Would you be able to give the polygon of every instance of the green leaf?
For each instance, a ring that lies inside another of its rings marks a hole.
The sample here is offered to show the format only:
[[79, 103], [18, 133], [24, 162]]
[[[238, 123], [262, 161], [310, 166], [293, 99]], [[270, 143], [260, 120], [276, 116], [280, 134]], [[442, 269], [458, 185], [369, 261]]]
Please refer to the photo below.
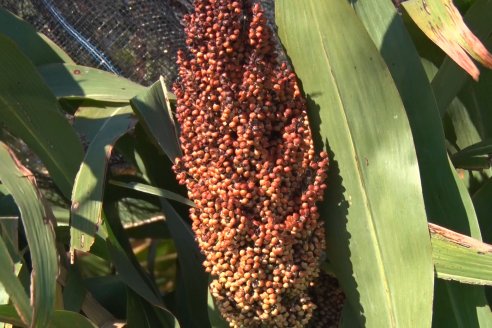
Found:
[[75, 249], [88, 252], [93, 244], [95, 234], [102, 221], [102, 203], [107, 166], [112, 150], [114, 143], [134, 125], [133, 113], [128, 105], [108, 112], [108, 116], [105, 122], [101, 127], [88, 149], [75, 181], [72, 197], [71, 220], [71, 243], [70, 247], [72, 254]]
[[78, 313], [69, 311], [60, 310], [55, 311], [53, 319], [50, 324], [50, 327], [55, 328], [64, 328], [68, 327], [75, 328], [97, 328], [97, 326], [86, 317]]
[[52, 63], [73, 63], [72, 59], [58, 46], [53, 42], [43, 35], [37, 32], [32, 26], [13, 14], [2, 8], [0, 8], [0, 32], [12, 39], [27, 57], [32, 61], [34, 65], [40, 65]]
[[141, 272], [135, 268], [135, 266], [128, 258], [122, 248], [118, 245], [113, 244], [115, 241], [108, 241], [108, 248], [114, 264], [120, 275], [122, 280], [133, 290], [139, 295], [140, 295], [151, 304], [161, 306], [163, 305], [162, 300], [158, 297], [153, 289], [149, 287], [145, 279], [142, 279]]
[[465, 24], [461, 15], [451, 0], [410, 0], [402, 4], [407, 12], [427, 36], [432, 40], [450, 57], [476, 80], [478, 80], [479, 70], [467, 53], [476, 60], [485, 66], [492, 68], [492, 56], [480, 41]]
[[[436, 172], [436, 183], [429, 185], [435, 187], [434, 192], [428, 194], [429, 200], [428, 214], [431, 221], [463, 234], [470, 235], [474, 238], [481, 239], [480, 229], [478, 225], [477, 218], [468, 191], [456, 172], [452, 164], [448, 160], [448, 169], [442, 163], [437, 166], [440, 170]], [[436, 286], [435, 302], [434, 309], [435, 317], [440, 319], [439, 324], [443, 327], [488, 327], [492, 322], [492, 313], [486, 303], [483, 286], [472, 287], [450, 282], [443, 282], [437, 281]], [[432, 77], [436, 69], [434, 65], [427, 61], [423, 61], [427, 74]], [[442, 158], [434, 149], [427, 154], [436, 154], [436, 159]], [[454, 182], [449, 179], [448, 172], [451, 172]], [[453, 309], [453, 315], [449, 316], [449, 308]], [[468, 129], [462, 131], [469, 133]], [[471, 136], [467, 134], [466, 139]]]
[[[448, 57], [444, 61], [440, 67], [436, 76], [432, 81], [432, 85], [441, 115], [443, 115], [452, 101], [458, 94], [465, 84], [471, 80], [469, 75], [456, 64], [452, 59]], [[492, 44], [490, 37], [492, 30], [492, 26], [490, 18], [490, 14], [492, 11], [492, 3], [487, 0], [476, 0], [468, 11], [464, 17], [467, 24], [473, 32], [481, 39], [486, 40], [486, 46], [490, 47]], [[480, 78], [482, 81], [485, 70]]]
[[[35, 310], [32, 316], [32, 321], [35, 326], [43, 327], [47, 325], [54, 310], [56, 285], [56, 279], [58, 275], [58, 257], [55, 244], [53, 214], [49, 213], [36, 187], [32, 173], [19, 162], [5, 144], [0, 143], [0, 179], [12, 194], [20, 211], [26, 236], [30, 251], [33, 270], [31, 287], [33, 299], [31, 301]], [[24, 321], [29, 318], [21, 314]]]
[[70, 64], [49, 64], [37, 67], [40, 73], [48, 86], [57, 98], [72, 99], [88, 99], [111, 102], [121, 102], [126, 103], [131, 98], [144, 90], [144, 87], [127, 79], [118, 76], [109, 72], [85, 66]]
[[144, 300], [137, 294], [130, 289], [129, 288], [127, 298], [127, 323], [128, 327], [137, 327], [148, 328], [161, 327], [165, 328], [180, 327], [178, 322], [170, 312], [162, 308], [153, 306]]
[[15, 308], [11, 305], [0, 305], [0, 322], [4, 322], [12, 324], [18, 326], [24, 326], [24, 324], [17, 313]]
[[385, 60], [402, 97], [412, 130], [419, 163], [425, 204], [428, 218], [441, 225], [450, 225], [462, 232], [467, 232], [468, 218], [454, 175], [454, 168], [450, 166], [444, 141], [443, 127], [433, 94], [430, 88], [426, 73], [432, 76], [436, 70], [435, 66], [426, 60], [422, 62], [426, 66], [424, 71], [419, 57], [411, 40], [394, 8], [390, 3], [361, 0], [356, 3], [355, 8], [357, 13], [361, 18]]
[[62, 115], [57, 101], [43, 82], [32, 63], [23, 55], [12, 41], [0, 35], [0, 123], [3, 123], [10, 132], [19, 137], [39, 156], [48, 169], [53, 180], [67, 198], [69, 198], [75, 176], [83, 156], [83, 150], [78, 138], [66, 119]]
[[328, 254], [350, 303], [357, 315], [360, 324], [367, 327], [430, 326], [433, 283], [433, 275], [430, 240], [428, 232], [416, 156], [411, 133], [401, 100], [388, 71], [370, 37], [347, 3], [335, 0], [321, 1], [310, 0], [306, 1], [285, 0], [276, 4], [276, 14], [280, 37], [285, 46], [309, 100], [309, 113], [315, 138], [323, 142], [331, 157], [331, 167], [328, 178], [329, 186], [324, 203], [320, 206], [321, 216], [326, 218]]
[[[91, 143], [103, 125], [107, 120], [108, 116], [110, 116], [114, 110], [122, 106], [117, 105], [115, 106], [108, 106], [104, 103], [101, 103], [100, 106], [93, 105], [89, 106], [85, 106], [83, 103], [77, 110], [74, 115], [73, 127], [81, 137], [84, 143], [89, 144]], [[118, 115], [127, 115], [125, 112]]]
[[151, 137], [170, 159], [174, 164], [175, 158], [182, 156], [181, 150], [179, 144], [177, 128], [174, 122], [164, 82], [161, 77], [161, 80], [155, 83], [143, 93], [130, 100], [130, 102], [135, 112], [139, 117], [141, 123]]
[[458, 281], [463, 283], [483, 285], [492, 285], [492, 246], [481, 242], [472, 238], [452, 231], [436, 225], [431, 224], [429, 225], [433, 250], [433, 258], [438, 278]]
[[474, 194], [472, 199], [480, 225], [482, 230], [483, 240], [487, 243], [492, 243], [492, 225], [490, 219], [492, 216], [492, 178], [489, 178], [485, 184]]
[[358, 321], [357, 318], [357, 312], [355, 312], [352, 308], [349, 303], [345, 303], [345, 304], [343, 308], [340, 320], [339, 328], [358, 328], [362, 327]]
[[[11, 313], [11, 316], [18, 313], [19, 317], [23, 320], [18, 319], [27, 325], [31, 324], [32, 318], [32, 311], [28, 297], [22, 285], [18, 279], [14, 271], [14, 263], [9, 254], [7, 246], [0, 237], [0, 283], [10, 297], [15, 307], [14, 313]], [[0, 305], [0, 320], [4, 319], [4, 314], [2, 313], [2, 309], [6, 309], [4, 305]]]
[[176, 201], [189, 206], [193, 207], [196, 205], [192, 201], [176, 193], [166, 190], [148, 185], [143, 183], [131, 182], [123, 182], [114, 180], [110, 180], [109, 183], [113, 185], [133, 190], [160, 197]]
[[[161, 199], [161, 203], [162, 209], [166, 217], [166, 223], [172, 235], [178, 254], [178, 260], [180, 268], [180, 273], [182, 281], [183, 295], [182, 302], [186, 302], [187, 308], [193, 327], [206, 327], [204, 322], [208, 322], [207, 301], [208, 281], [208, 277], [202, 265], [204, 258], [200, 252], [192, 231], [190, 227], [169, 203], [166, 199]], [[178, 303], [180, 307], [183, 303]]]
[[[471, 327], [492, 327], [492, 312], [487, 302], [485, 295], [485, 289], [481, 286], [472, 286], [447, 282], [445, 289], [451, 300], [451, 304], [455, 321], [458, 326], [466, 328]], [[468, 222], [448, 221], [446, 226], [457, 232], [461, 233], [468, 234], [475, 239], [482, 240], [481, 233], [477, 218], [471, 198], [468, 191], [455, 172], [453, 172], [463, 204], [465, 208]], [[436, 312], [444, 310], [438, 308]], [[441, 326], [447, 328], [446, 323]], [[451, 319], [448, 312], [446, 315]]]
[[138, 262], [129, 243], [124, 230], [114, 202], [105, 202], [105, 213], [107, 213], [108, 232], [107, 243], [108, 248], [112, 261], [120, 275], [123, 282], [134, 291], [150, 303], [161, 308], [163, 303], [158, 290], [154, 283], [144, 271]]
[[[459, 95], [461, 101], [468, 111], [469, 118], [475, 128], [480, 139], [492, 139], [492, 112], [490, 109], [492, 105], [492, 96], [490, 91], [492, 87], [492, 71], [487, 70], [481, 73], [481, 78], [479, 82], [471, 81], [463, 88]], [[474, 142], [469, 142], [467, 146], [472, 144]]]
[[69, 311], [80, 312], [82, 305], [87, 293], [81, 276], [77, 265], [76, 263], [71, 265], [68, 269], [64, 283], [63, 296], [64, 309]]

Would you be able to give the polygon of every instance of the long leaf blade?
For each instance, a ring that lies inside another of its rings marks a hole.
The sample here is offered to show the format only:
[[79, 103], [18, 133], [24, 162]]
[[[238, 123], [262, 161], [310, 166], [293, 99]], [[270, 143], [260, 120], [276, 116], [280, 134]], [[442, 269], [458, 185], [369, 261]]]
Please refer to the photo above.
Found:
[[[278, 2], [276, 16], [281, 38], [308, 95], [311, 99], [310, 114], [315, 132], [318, 128], [326, 147], [332, 151], [332, 163], [326, 202], [321, 206], [322, 216], [326, 217], [329, 255], [349, 301], [359, 315], [359, 323], [369, 327], [430, 326], [433, 282], [430, 242], [420, 187], [414, 183], [420, 180], [410, 130], [400, 98], [385, 66], [366, 32], [347, 3], [336, 1], [289, 1]], [[318, 119], [316, 104], [321, 108]], [[405, 172], [405, 178], [395, 172]], [[408, 199], [414, 200], [410, 206]]]
[[58, 274], [58, 257], [56, 249], [52, 214], [48, 213], [46, 208], [37, 189], [31, 172], [20, 163], [5, 144], [0, 143], [0, 179], [12, 194], [21, 214], [30, 251], [33, 269], [31, 291], [32, 302], [34, 309], [32, 319], [34, 326], [45, 327], [48, 323], [54, 311], [56, 288], [56, 281]]
[[71, 216], [71, 243], [70, 248], [73, 256], [74, 249], [88, 252], [94, 242], [94, 237], [98, 228], [102, 222], [102, 203], [107, 166], [112, 150], [114, 143], [130, 129], [135, 122], [132, 115], [133, 113], [129, 106], [108, 110], [108, 116], [106, 120], [90, 145], [76, 178], [73, 190]]
[[[419, 163], [425, 205], [428, 218], [432, 221], [452, 228], [463, 233], [468, 233], [476, 228], [476, 223], [466, 203], [460, 194], [459, 183], [455, 178], [454, 169], [449, 163], [444, 141], [445, 137], [439, 111], [419, 56], [411, 39], [394, 7], [391, 3], [382, 1], [368, 1], [362, 0], [354, 4], [355, 9], [384, 58], [402, 97], [412, 130]], [[438, 287], [435, 294], [434, 325], [438, 322], [444, 327], [454, 324], [452, 320], [456, 317], [466, 327], [472, 327], [480, 319], [484, 324], [487, 320], [487, 309], [483, 307], [483, 290], [473, 289], [463, 286], [452, 285], [447, 282], [438, 282]], [[447, 308], [444, 304], [463, 304], [464, 305]], [[448, 312], [453, 309], [457, 312], [451, 317]], [[426, 70], [430, 68], [427, 62], [424, 62]]]

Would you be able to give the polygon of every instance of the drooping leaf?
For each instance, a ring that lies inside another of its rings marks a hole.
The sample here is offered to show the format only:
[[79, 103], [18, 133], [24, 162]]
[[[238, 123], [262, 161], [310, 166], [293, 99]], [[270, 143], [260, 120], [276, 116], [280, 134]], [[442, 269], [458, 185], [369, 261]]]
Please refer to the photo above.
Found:
[[176, 158], [181, 156], [181, 150], [179, 144], [177, 130], [172, 115], [171, 108], [169, 108], [169, 101], [167, 97], [166, 89], [162, 77], [161, 80], [155, 83], [144, 92], [131, 100], [130, 102], [137, 115], [139, 116], [140, 122], [150, 136], [164, 152], [173, 163]]
[[67, 198], [69, 198], [75, 176], [83, 156], [83, 151], [79, 140], [74, 131], [61, 113], [57, 100], [43, 82], [32, 63], [24, 56], [13, 42], [0, 34], [0, 120], [11, 133], [21, 138], [40, 158], [46, 166], [56, 184]]
[[90, 145], [76, 178], [73, 190], [72, 198], [71, 221], [71, 243], [70, 248], [72, 253], [75, 249], [88, 252], [93, 244], [96, 232], [101, 224], [102, 218], [102, 201], [103, 197], [107, 165], [115, 142], [131, 128], [135, 122], [132, 115], [133, 112], [129, 106], [125, 106], [108, 111], [108, 115], [106, 120]]
[[[52, 215], [44, 204], [38, 191], [32, 173], [17, 160], [10, 149], [4, 144], [0, 142], [0, 179], [11, 193], [20, 211], [26, 236], [30, 251], [33, 270], [31, 286], [32, 294], [32, 303], [35, 310], [32, 315], [32, 321], [35, 326], [46, 327], [53, 313], [55, 302], [56, 280], [58, 273], [58, 257], [56, 249]], [[20, 313], [24, 321], [29, 322], [30, 317], [25, 317], [24, 313]]]
[[401, 100], [389, 73], [370, 37], [348, 4], [342, 1], [296, 1], [286, 0], [276, 4], [276, 16], [280, 35], [309, 100], [309, 113], [314, 135], [322, 142], [331, 155], [331, 167], [328, 179], [330, 187], [320, 208], [322, 217], [326, 218], [328, 256], [360, 324], [367, 327], [430, 326], [433, 280], [430, 242], [420, 184], [415, 182], [420, 180], [412, 136]]
[[433, 224], [429, 225], [432, 238], [433, 254], [433, 259], [437, 275], [441, 279], [458, 281], [463, 283], [483, 285], [492, 285], [492, 246], [467, 236], [463, 235]]
[[118, 76], [109, 72], [98, 69], [85, 66], [70, 64], [50, 64], [39, 66], [38, 69], [44, 80], [57, 98], [74, 99], [89, 99], [112, 102], [127, 102], [133, 97], [143, 91], [144, 87], [127, 79]]
[[[442, 116], [452, 101], [458, 94], [465, 84], [471, 80], [470, 76], [455, 63], [451, 58], [447, 57], [439, 68], [439, 70], [432, 82], [433, 89], [438, 105], [439, 110]], [[492, 23], [490, 19], [490, 13], [492, 10], [492, 3], [487, 0], [476, 0], [471, 7], [465, 14], [464, 19], [469, 27], [478, 38], [485, 41], [485, 44], [489, 49], [492, 44], [492, 39], [489, 38], [492, 31]], [[487, 69], [479, 76], [482, 81], [484, 73], [490, 74]]]
[[477, 81], [480, 73], [473, 61], [467, 54], [487, 67], [492, 68], [492, 56], [481, 42], [470, 30], [465, 23], [460, 13], [451, 0], [411, 0], [403, 3], [403, 7], [425, 34], [447, 53], [450, 57]]
[[72, 59], [58, 46], [52, 41], [41, 34], [36, 32], [35, 28], [18, 17], [0, 7], [0, 33], [12, 39], [27, 57], [31, 60], [34, 65], [40, 65], [52, 63], [73, 63]]

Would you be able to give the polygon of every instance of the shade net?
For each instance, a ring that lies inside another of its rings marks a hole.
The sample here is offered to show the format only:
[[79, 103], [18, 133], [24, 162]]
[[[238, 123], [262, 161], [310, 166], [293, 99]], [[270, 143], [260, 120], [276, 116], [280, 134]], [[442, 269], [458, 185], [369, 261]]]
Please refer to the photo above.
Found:
[[[30, 23], [39, 31], [46, 35], [60, 46], [79, 64], [100, 68], [123, 76], [144, 85], [150, 85], [162, 75], [169, 85], [173, 82], [177, 74], [176, 55], [178, 49], [183, 48], [185, 36], [183, 31], [182, 17], [193, 9], [193, 0], [25, 0], [0, 0], [0, 6], [14, 13]], [[273, 0], [261, 0], [262, 4], [273, 23]]]

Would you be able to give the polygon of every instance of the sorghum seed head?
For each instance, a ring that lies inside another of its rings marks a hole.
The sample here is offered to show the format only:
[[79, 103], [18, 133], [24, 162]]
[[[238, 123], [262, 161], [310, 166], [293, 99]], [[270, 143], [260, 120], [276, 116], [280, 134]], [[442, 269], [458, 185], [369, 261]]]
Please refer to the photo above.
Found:
[[206, 257], [205, 268], [214, 278], [209, 287], [222, 314], [233, 327], [303, 327], [309, 322], [315, 307], [308, 292], [309, 287], [318, 275], [318, 263], [324, 248], [324, 229], [316, 208], [316, 202], [322, 199], [328, 161], [326, 152], [316, 155], [308, 123], [305, 100], [302, 96], [294, 73], [289, 70], [286, 64], [278, 62], [271, 30], [260, 6], [251, 0], [195, 0], [195, 11], [184, 18], [187, 50], [178, 52], [179, 79], [174, 86], [177, 102], [177, 118], [181, 128], [181, 144], [183, 155], [174, 166], [179, 182], [186, 185], [196, 207], [190, 210], [190, 216], [199, 246]]

